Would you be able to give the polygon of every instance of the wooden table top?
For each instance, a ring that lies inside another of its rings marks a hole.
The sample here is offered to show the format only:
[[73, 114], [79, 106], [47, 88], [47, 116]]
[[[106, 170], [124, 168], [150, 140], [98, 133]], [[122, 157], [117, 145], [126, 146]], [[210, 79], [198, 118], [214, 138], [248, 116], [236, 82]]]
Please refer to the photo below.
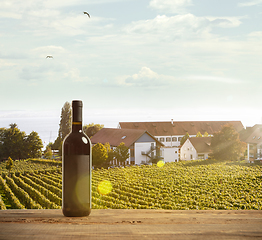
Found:
[[133, 239], [217, 239], [262, 239], [262, 210], [245, 210], [241, 211], [213, 210], [200, 211], [196, 210], [183, 211], [171, 210], [131, 210], [102, 209], [92, 210], [90, 216], [86, 217], [64, 217], [61, 210], [50, 210], [0, 210], [0, 240], [17, 239], [53, 239], [86, 239], [90, 240], [95, 239], [122, 239], [126, 240]]

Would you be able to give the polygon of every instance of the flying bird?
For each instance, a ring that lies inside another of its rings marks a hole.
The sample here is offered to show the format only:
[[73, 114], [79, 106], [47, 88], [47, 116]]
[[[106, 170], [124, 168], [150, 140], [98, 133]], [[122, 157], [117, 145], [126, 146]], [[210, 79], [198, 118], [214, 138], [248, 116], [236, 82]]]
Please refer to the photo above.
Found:
[[87, 15], [88, 15], [89, 19], [90, 18], [90, 14], [86, 12], [82, 12]]
[[45, 58], [53, 58], [53, 56], [48, 56]]

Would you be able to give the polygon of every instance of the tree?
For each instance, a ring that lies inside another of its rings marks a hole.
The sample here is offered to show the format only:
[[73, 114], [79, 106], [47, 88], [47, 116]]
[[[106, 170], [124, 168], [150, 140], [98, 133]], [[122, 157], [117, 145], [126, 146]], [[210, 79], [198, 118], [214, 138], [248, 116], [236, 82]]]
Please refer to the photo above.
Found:
[[224, 126], [223, 126], [220, 132], [214, 133], [213, 137], [211, 140], [211, 148], [212, 152], [210, 155], [210, 157], [220, 161], [234, 161], [239, 160], [239, 158], [243, 155], [245, 148], [245, 143], [241, 142], [239, 138], [239, 133], [237, 132], [236, 131], [232, 125], [226, 125]]
[[13, 123], [15, 124], [9, 124], [10, 128], [6, 129], [3, 130], [2, 137], [2, 158], [6, 158], [10, 157], [13, 159], [21, 159], [26, 158], [27, 150], [25, 144], [25, 140], [26, 136], [25, 132], [22, 132], [18, 129], [17, 124]]
[[208, 137], [209, 135], [206, 131], [203, 136], [204, 137]]
[[10, 172], [14, 164], [13, 161], [11, 157], [8, 157], [8, 160], [6, 162], [6, 168], [9, 172], [10, 175]]
[[106, 161], [109, 166], [109, 164], [110, 162], [114, 160], [115, 154], [114, 150], [112, 149], [111, 148], [109, 143], [107, 142], [105, 145], [105, 149], [106, 147], [108, 157]]
[[180, 142], [181, 147], [182, 146], [186, 140], [190, 137], [188, 133], [188, 131], [182, 138]]
[[65, 137], [69, 134], [71, 130], [72, 116], [72, 110], [71, 105], [69, 102], [65, 102], [61, 110], [61, 113], [59, 127], [58, 136], [55, 141], [51, 148], [54, 150], [59, 150], [59, 154], [61, 157], [62, 153], [62, 144]]
[[203, 137], [203, 136], [199, 131], [196, 135], [196, 137]]
[[10, 128], [1, 128], [0, 131], [0, 150], [1, 150], [0, 154], [0, 159], [8, 159], [6, 158], [10, 157], [13, 159], [25, 159], [29, 157], [40, 157], [41, 155], [41, 149], [43, 146], [42, 141], [39, 137], [37, 133], [33, 131], [28, 136], [23, 132], [19, 130], [16, 124], [10, 124]]
[[103, 166], [103, 163], [104, 165], [108, 157], [107, 153], [107, 149], [106, 148], [103, 144], [99, 143], [95, 144], [92, 148], [92, 161], [94, 166], [99, 167]]
[[71, 130], [72, 114], [71, 104], [69, 102], [65, 102], [65, 103], [62, 108], [61, 113], [61, 117], [59, 127], [59, 132], [58, 137], [60, 137], [62, 141], [63, 141], [65, 137], [69, 134]]
[[42, 141], [39, 136], [37, 132], [33, 131], [27, 136], [26, 141], [27, 154], [29, 158], [40, 158], [42, 154], [41, 149], [42, 147], [43, 149], [43, 145]]
[[52, 143], [51, 149], [54, 150], [60, 150], [62, 146], [62, 139], [59, 137], [58, 136], [53, 144]]
[[123, 163], [129, 158], [129, 149], [123, 142], [119, 144], [120, 145], [116, 147], [114, 151], [115, 153], [115, 158], [116, 158], [118, 162]]
[[4, 142], [5, 128], [0, 128], [0, 160], [4, 158], [4, 149], [3, 144]]
[[47, 146], [45, 152], [44, 153], [44, 157], [47, 159], [52, 159], [53, 154], [51, 148]]
[[105, 126], [103, 125], [98, 124], [90, 123], [92, 124], [85, 125], [83, 126], [83, 130], [86, 135], [90, 138], [94, 135]]

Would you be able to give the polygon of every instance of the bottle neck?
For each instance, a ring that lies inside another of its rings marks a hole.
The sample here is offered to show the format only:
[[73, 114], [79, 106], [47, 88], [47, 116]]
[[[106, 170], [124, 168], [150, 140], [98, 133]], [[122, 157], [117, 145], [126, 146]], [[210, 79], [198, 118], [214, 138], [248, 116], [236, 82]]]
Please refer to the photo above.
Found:
[[72, 132], [80, 132], [78, 131], [82, 130], [82, 122], [72, 122]]

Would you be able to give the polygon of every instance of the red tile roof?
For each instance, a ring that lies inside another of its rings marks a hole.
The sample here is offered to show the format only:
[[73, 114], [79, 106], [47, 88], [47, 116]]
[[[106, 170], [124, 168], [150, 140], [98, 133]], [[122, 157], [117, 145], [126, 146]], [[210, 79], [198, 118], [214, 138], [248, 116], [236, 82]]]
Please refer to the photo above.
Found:
[[209, 134], [220, 131], [223, 126], [227, 124], [232, 124], [236, 130], [236, 131], [240, 132], [244, 127], [241, 121], [189, 121], [173, 122], [169, 121], [167, 122], [120, 122], [119, 125], [121, 129], [142, 129], [147, 131], [155, 136], [166, 136], [185, 135], [187, 131], [191, 135], [196, 135], [199, 131], [202, 135], [206, 132]]
[[210, 147], [211, 141], [211, 137], [192, 137], [194, 138], [189, 138], [189, 140], [192, 144], [196, 150], [198, 154], [199, 153], [210, 153], [211, 151]]
[[108, 142], [111, 146], [117, 146], [121, 143], [124, 142], [127, 147], [128, 145], [128, 147], [138, 140], [142, 135], [147, 134], [157, 142], [162, 145], [164, 145], [160, 142], [153, 136], [145, 130], [139, 129], [125, 129], [107, 128], [103, 128], [95, 134], [91, 139], [92, 144], [100, 143], [104, 144]]

